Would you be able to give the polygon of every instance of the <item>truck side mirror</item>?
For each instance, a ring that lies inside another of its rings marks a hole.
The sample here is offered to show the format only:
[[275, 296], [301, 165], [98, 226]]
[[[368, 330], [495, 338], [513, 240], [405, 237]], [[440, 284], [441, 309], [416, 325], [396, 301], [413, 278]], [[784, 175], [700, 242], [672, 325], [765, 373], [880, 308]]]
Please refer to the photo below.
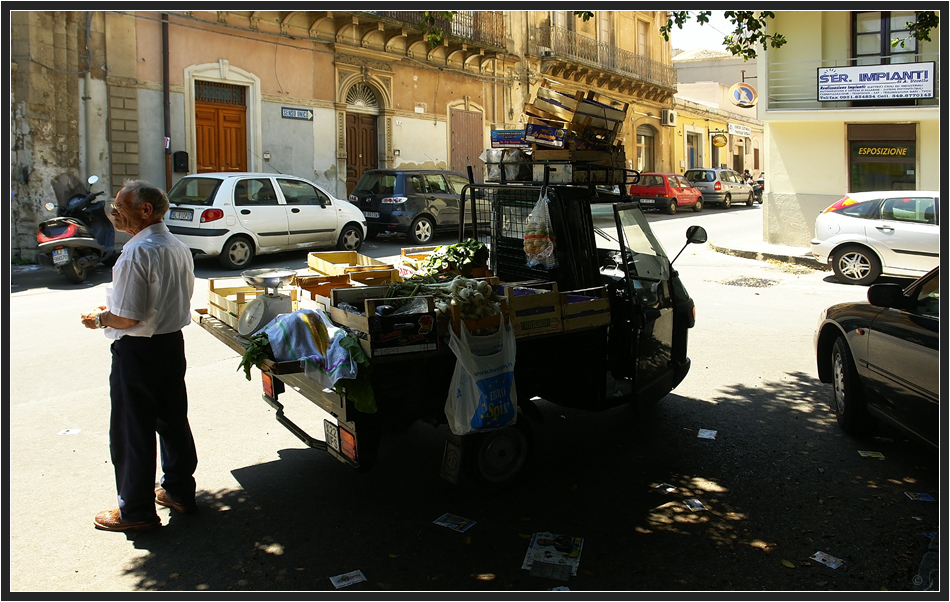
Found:
[[694, 225], [689, 227], [686, 232], [687, 244], [692, 243], [696, 244], [705, 243], [707, 240], [707, 233], [703, 227]]

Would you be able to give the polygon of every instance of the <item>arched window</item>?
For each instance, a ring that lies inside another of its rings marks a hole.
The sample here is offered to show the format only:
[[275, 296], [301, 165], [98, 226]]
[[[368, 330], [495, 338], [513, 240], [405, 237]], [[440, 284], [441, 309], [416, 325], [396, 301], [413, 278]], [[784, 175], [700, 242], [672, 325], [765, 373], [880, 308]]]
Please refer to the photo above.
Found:
[[637, 142], [636, 147], [636, 170], [643, 172], [648, 172], [655, 171], [655, 129], [648, 125], [642, 125], [637, 128], [636, 135]]
[[362, 108], [375, 109], [379, 109], [379, 102], [375, 93], [371, 87], [364, 83], [357, 83], [348, 90], [346, 96], [346, 104], [353, 107], [358, 107]]

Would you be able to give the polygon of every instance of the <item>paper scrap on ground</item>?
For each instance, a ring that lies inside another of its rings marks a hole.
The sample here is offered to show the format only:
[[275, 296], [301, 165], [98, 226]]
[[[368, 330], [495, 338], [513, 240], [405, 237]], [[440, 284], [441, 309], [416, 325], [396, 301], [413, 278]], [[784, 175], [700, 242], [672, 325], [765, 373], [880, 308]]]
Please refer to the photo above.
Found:
[[360, 570], [356, 570], [329, 578], [336, 589], [337, 589], [361, 582], [366, 581], [366, 578]]
[[529, 544], [522, 568], [531, 571], [532, 575], [555, 578], [565, 580], [571, 575], [576, 576], [583, 545], [583, 538], [573, 537], [545, 532], [535, 532]]
[[82, 429], [63, 429], [56, 434], [61, 435], [74, 435], [78, 434], [81, 430]]
[[885, 459], [884, 455], [880, 452], [868, 451], [858, 450], [859, 455], [863, 457], [869, 457], [878, 458], [882, 460]]
[[676, 490], [675, 486], [667, 483], [662, 483], [657, 486], [654, 489], [657, 493], [668, 494], [675, 492]]
[[844, 564], [844, 561], [840, 559], [820, 551], [818, 551], [810, 557], [812, 559], [833, 569], [837, 569]]
[[476, 523], [470, 520], [450, 513], [446, 513], [434, 521], [434, 524], [443, 526], [459, 532], [464, 532]]
[[717, 430], [704, 429], [699, 429], [698, 438], [709, 439], [716, 439]]
[[905, 490], [905, 495], [910, 499], [916, 501], [936, 501], [929, 493], [920, 493], [906, 492]]
[[692, 511], [702, 511], [707, 509], [700, 500], [693, 498], [683, 501]]

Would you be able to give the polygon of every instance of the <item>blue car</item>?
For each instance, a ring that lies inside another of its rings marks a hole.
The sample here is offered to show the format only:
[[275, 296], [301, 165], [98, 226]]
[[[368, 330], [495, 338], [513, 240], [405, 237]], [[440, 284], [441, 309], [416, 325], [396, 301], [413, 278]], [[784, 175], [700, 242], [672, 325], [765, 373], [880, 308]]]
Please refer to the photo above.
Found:
[[878, 421], [890, 423], [927, 446], [938, 449], [941, 422], [939, 412], [939, 266], [904, 288], [900, 284], [885, 283], [875, 284], [868, 288], [868, 301], [833, 305], [823, 311], [814, 336], [819, 380], [833, 385], [833, 407], [838, 423], [847, 433], [858, 436], [871, 434]]

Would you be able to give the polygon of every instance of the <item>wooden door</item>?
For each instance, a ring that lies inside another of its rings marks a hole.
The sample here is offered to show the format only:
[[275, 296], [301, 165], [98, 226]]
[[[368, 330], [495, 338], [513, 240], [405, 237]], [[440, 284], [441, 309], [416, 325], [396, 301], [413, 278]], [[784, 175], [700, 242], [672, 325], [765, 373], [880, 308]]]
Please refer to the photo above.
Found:
[[364, 171], [378, 168], [378, 153], [377, 120], [375, 115], [352, 113], [346, 113], [346, 120], [347, 180], [346, 178], [347, 195], [351, 194]]
[[482, 116], [480, 112], [467, 111], [458, 109], [451, 109], [450, 157], [450, 169], [467, 176], [467, 167], [472, 166], [476, 181], [483, 181], [481, 164], [479, 157], [484, 150]]
[[228, 172], [247, 171], [246, 110], [244, 106], [222, 105], [196, 102], [195, 109], [196, 131], [196, 168], [198, 173], [223, 171]]

